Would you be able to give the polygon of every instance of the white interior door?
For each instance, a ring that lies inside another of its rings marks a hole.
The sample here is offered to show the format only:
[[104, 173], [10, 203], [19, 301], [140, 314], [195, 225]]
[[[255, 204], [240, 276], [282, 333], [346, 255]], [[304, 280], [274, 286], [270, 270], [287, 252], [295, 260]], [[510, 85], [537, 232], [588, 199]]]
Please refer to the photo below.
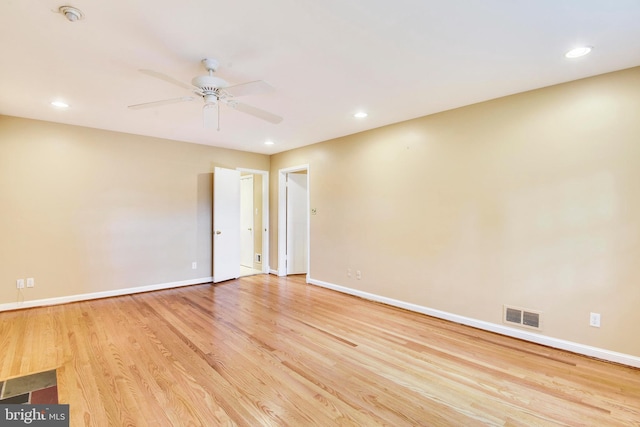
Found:
[[253, 268], [254, 240], [254, 183], [253, 175], [247, 175], [241, 177], [241, 201], [240, 224], [241, 248], [241, 265], [246, 267]]
[[216, 167], [214, 171], [213, 200], [213, 273], [214, 283], [237, 278], [240, 277], [240, 172], [236, 170], [225, 169]]
[[307, 273], [307, 173], [287, 173], [287, 253], [286, 258], [287, 274], [302, 274]]

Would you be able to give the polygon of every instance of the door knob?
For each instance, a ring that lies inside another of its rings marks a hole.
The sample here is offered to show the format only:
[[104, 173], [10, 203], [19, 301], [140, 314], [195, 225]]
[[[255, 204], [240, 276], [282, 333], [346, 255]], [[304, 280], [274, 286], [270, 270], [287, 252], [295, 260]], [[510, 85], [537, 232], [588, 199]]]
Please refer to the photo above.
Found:
[[216, 230], [215, 234], [216, 233], [218, 235], [222, 233], [220, 230]]
[[252, 228], [248, 228], [248, 231], [252, 231]]

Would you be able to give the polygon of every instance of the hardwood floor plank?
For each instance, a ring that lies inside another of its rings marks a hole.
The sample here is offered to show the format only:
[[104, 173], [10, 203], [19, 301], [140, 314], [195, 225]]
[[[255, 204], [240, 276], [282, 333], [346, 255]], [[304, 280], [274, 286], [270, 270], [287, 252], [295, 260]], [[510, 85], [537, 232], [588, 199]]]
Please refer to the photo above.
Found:
[[640, 370], [505, 337], [305, 284], [302, 277], [279, 278], [260, 274], [215, 285], [210, 284], [55, 306], [0, 313], [0, 380], [26, 374], [57, 368], [60, 403], [70, 403], [71, 425], [112, 426], [238, 426], [406, 426], [576, 426], [640, 426]]

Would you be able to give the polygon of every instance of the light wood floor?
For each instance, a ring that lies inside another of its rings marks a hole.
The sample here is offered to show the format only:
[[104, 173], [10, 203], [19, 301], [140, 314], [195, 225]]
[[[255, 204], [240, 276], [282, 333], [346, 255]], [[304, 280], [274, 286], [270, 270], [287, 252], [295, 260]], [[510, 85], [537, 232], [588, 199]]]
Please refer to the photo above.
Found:
[[550, 425], [591, 426], [640, 425], [640, 370], [599, 361], [469, 328], [304, 284], [300, 276], [283, 279], [262, 274], [220, 284], [205, 285], [49, 307], [0, 313], [0, 380], [57, 367], [60, 401], [70, 404], [71, 425], [120, 426], [244, 425], [249, 426], [399, 426]]

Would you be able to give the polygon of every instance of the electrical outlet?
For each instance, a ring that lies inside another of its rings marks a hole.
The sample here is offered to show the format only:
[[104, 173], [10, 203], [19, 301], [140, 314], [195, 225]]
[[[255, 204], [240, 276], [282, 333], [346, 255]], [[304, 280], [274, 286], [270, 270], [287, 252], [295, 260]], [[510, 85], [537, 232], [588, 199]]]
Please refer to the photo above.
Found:
[[26, 286], [25, 285], [24, 279], [17, 279], [16, 284], [17, 289], [22, 289]]
[[349, 267], [349, 269], [347, 269], [347, 277], [352, 277], [352, 271]]
[[28, 288], [32, 288], [36, 285], [35, 284], [34, 278], [27, 278], [26, 281], [26, 287]]
[[197, 269], [197, 262], [192, 262], [192, 269]]
[[601, 315], [598, 313], [592, 313], [594, 312], [590, 313], [590, 323], [589, 321], [590, 326], [595, 327], [600, 327], [601, 321]]
[[356, 273], [356, 279], [359, 280], [362, 278], [362, 274], [360, 270], [357, 270]]

